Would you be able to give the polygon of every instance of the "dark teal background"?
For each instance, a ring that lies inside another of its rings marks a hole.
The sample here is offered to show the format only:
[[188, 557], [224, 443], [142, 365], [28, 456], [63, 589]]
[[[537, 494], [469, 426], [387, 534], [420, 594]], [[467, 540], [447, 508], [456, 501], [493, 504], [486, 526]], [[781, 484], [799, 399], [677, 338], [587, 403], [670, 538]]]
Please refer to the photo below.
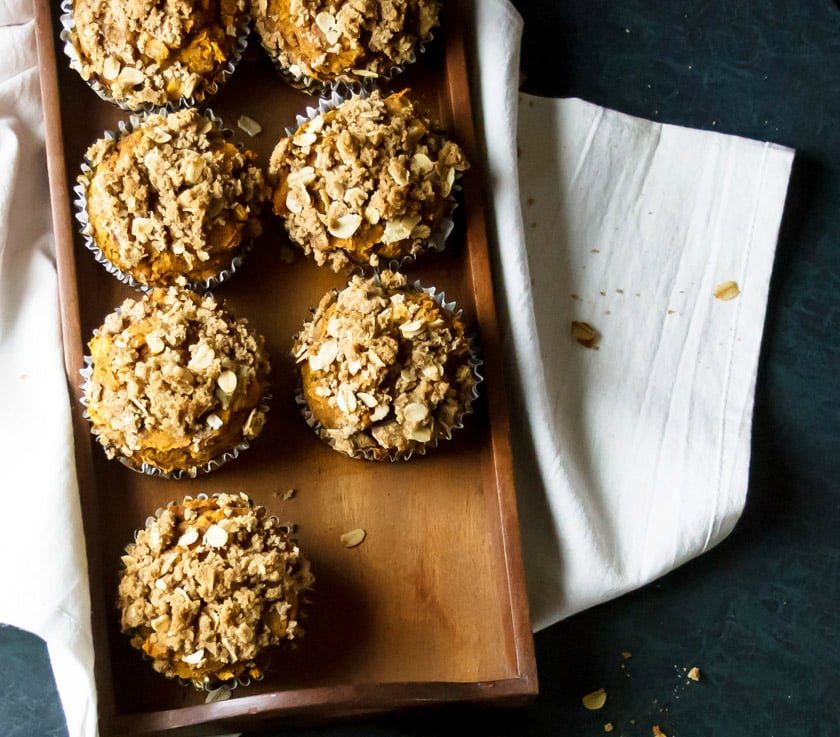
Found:
[[[647, 118], [774, 141], [798, 149], [775, 267], [758, 381], [749, 500], [745, 514], [731, 538], [706, 556], [643, 590], [559, 624], [536, 637], [542, 694], [531, 708], [505, 712], [447, 711], [443, 713], [314, 730], [291, 730], [281, 734], [374, 737], [453, 735], [572, 737], [602, 734], [607, 720], [616, 725], [612, 736], [648, 736], [656, 723], [671, 737], [837, 737], [840, 733], [840, 648], [838, 644], [840, 501], [840, 183], [840, 10], [832, 0], [521, 0], [516, 3], [526, 20], [523, 60], [526, 92], [577, 97]], [[0, 737], [66, 735], [43, 643], [15, 630], [0, 628], [0, 668], [5, 686], [0, 695]], [[608, 703], [600, 713], [585, 712], [578, 697], [601, 686], [608, 690]], [[700, 666], [704, 680], [688, 685], [682, 667]]]

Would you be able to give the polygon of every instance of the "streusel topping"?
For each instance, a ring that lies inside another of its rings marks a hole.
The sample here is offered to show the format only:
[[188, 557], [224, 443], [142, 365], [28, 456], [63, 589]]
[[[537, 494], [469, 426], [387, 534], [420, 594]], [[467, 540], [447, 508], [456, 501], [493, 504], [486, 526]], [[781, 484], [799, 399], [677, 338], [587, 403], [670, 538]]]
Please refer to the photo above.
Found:
[[267, 386], [269, 367], [262, 337], [250, 330], [245, 320], [236, 320], [208, 296], [202, 297], [190, 291], [171, 288], [153, 290], [139, 300], [127, 299], [117, 311], [110, 313], [90, 343], [93, 367], [85, 392], [94, 432], [109, 457], [122, 456], [134, 467], [146, 462], [168, 472], [175, 468], [188, 468], [205, 463], [244, 439], [256, 438], [266, 420], [259, 404]]
[[469, 364], [470, 349], [462, 318], [443, 308], [427, 293], [407, 287], [404, 275], [386, 270], [377, 278], [353, 277], [344, 291], [328, 293], [294, 342], [293, 353], [301, 368], [304, 397], [314, 417], [320, 422], [333, 448], [352, 456], [370, 448], [374, 455], [411, 450], [446, 434], [471, 401], [477, 378]]
[[108, 88], [114, 98], [136, 108], [145, 104], [161, 106], [198, 92], [221, 72], [233, 55], [237, 38], [247, 17], [247, 0], [117, 0], [74, 0], [73, 11], [75, 25], [69, 39], [77, 50], [85, 79], [94, 78]]
[[242, 675], [259, 676], [258, 657], [268, 647], [299, 639], [303, 633], [299, 623], [304, 594], [314, 581], [308, 565], [289, 529], [243, 494], [220, 494], [211, 498], [188, 499], [165, 508], [159, 516], [150, 518], [122, 557], [123, 569], [117, 593], [122, 631], [132, 635], [131, 644], [151, 657], [154, 669], [170, 678], [180, 677], [201, 685], [205, 678], [227, 681]]
[[111, 262], [143, 284], [160, 285], [204, 280], [228, 267], [239, 246], [261, 233], [260, 211], [268, 190], [254, 153], [239, 148], [225, 139], [219, 126], [193, 108], [174, 113], [149, 115], [136, 130], [114, 139], [102, 138], [88, 149], [86, 156], [93, 170], [87, 190], [87, 213], [95, 241]]
[[294, 135], [280, 140], [270, 161], [270, 177], [274, 185], [274, 212], [284, 218], [288, 235], [321, 265], [329, 263], [336, 271], [354, 262], [374, 266], [388, 259], [417, 254], [427, 246], [429, 237], [451, 209], [450, 196], [457, 173], [469, 167], [460, 146], [433, 131], [429, 119], [414, 108], [405, 91], [383, 98], [378, 91], [367, 97], [356, 96], [301, 126]]
[[410, 62], [418, 43], [430, 40], [432, 30], [439, 22], [440, 3], [434, 0], [259, 0], [251, 0], [257, 30], [268, 53], [297, 79], [308, 77], [322, 81], [356, 81], [360, 78], [376, 78], [393, 68]]

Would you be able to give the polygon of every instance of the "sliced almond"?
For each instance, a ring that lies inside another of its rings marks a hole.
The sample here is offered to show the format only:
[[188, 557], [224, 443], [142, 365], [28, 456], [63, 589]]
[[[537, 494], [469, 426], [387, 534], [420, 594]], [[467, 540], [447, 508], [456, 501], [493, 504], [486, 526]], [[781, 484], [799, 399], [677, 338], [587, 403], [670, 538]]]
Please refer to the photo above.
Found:
[[293, 187], [288, 190], [285, 202], [286, 207], [292, 214], [300, 214], [310, 204], [311, 200], [309, 194], [305, 189], [298, 187]]
[[336, 394], [336, 402], [340, 410], [346, 414], [352, 414], [357, 408], [357, 399], [351, 387], [347, 384], [342, 384], [339, 388]]
[[367, 355], [370, 362], [371, 363], [378, 368], [384, 368], [386, 364], [384, 362], [374, 350], [369, 350]]
[[199, 182], [205, 169], [205, 161], [198, 155], [189, 157], [184, 168], [184, 177], [188, 184], [195, 184]]
[[193, 527], [190, 527], [182, 534], [178, 540], [177, 545], [181, 547], [189, 547], [197, 541], [199, 537], [199, 533], [197, 529]]
[[202, 341], [197, 344], [187, 367], [191, 371], [201, 371], [210, 367], [215, 359], [215, 351], [206, 343]]
[[367, 200], [367, 195], [363, 189], [359, 187], [351, 187], [345, 191], [343, 198], [344, 202], [348, 204], [353, 209], [359, 211]]
[[378, 78], [379, 74], [375, 72], [365, 69], [354, 69], [350, 71], [357, 76], [367, 78]]
[[209, 427], [213, 430], [220, 430], [224, 423], [215, 413], [211, 413], [213, 414], [208, 415], [206, 422]]
[[205, 657], [205, 651], [202, 647], [201, 649], [197, 650], [191, 654], [183, 657], [181, 662], [191, 665], [196, 665], [200, 663]]
[[412, 158], [410, 164], [410, 170], [412, 174], [424, 174], [430, 172], [433, 168], [434, 165], [431, 159], [426, 155], [422, 153], [417, 153]]
[[347, 548], [355, 547], [361, 544], [366, 537], [366, 530], [359, 528], [345, 533], [340, 536], [341, 543]]
[[388, 244], [400, 241], [409, 238], [413, 229], [419, 222], [421, 218], [417, 215], [400, 219], [386, 221], [383, 235], [381, 239], [382, 243]]
[[714, 293], [715, 298], [722, 301], [728, 301], [740, 296], [740, 290], [736, 281], [728, 281], [720, 284], [715, 288]]
[[606, 692], [603, 688], [596, 691], [589, 693], [582, 697], [582, 702], [585, 708], [589, 710], [599, 710], [605, 705], [607, 698]]
[[373, 422], [377, 422], [383, 419], [388, 415], [390, 411], [390, 407], [387, 403], [383, 403], [378, 405], [372, 414], [371, 412], [370, 419]]
[[365, 218], [370, 224], [374, 225], [378, 224], [381, 218], [381, 214], [379, 210], [372, 206], [368, 206], [365, 210], [364, 214]]
[[260, 134], [263, 130], [261, 125], [254, 119], [246, 115], [239, 116], [237, 123], [238, 127], [244, 132], [251, 137], [254, 137]]
[[369, 408], [375, 408], [378, 404], [378, 402], [374, 396], [368, 393], [364, 392], [359, 392], [355, 395], [362, 403]]
[[216, 689], [208, 691], [205, 700], [206, 704], [219, 702], [228, 700], [232, 697], [232, 692], [230, 688], [220, 687]]
[[228, 540], [228, 534], [223, 528], [215, 524], [208, 528], [204, 535], [204, 544], [210, 547], [216, 548], [220, 548], [225, 546]]
[[119, 73], [117, 80], [121, 85], [133, 86], [141, 84], [145, 81], [145, 75], [140, 71], [132, 67], [124, 67]]
[[439, 379], [442, 375], [441, 367], [438, 365], [430, 365], [423, 367], [422, 372], [423, 376], [428, 379], [433, 381]]
[[299, 147], [306, 147], [310, 146], [316, 142], [317, 138], [316, 133], [300, 132], [292, 140], [293, 144]]
[[349, 238], [357, 231], [361, 224], [362, 218], [357, 214], [351, 213], [338, 218], [328, 226], [328, 232], [336, 238], [343, 240]]
[[113, 81], [117, 79], [120, 73], [121, 67], [119, 62], [113, 57], [105, 57], [103, 64], [102, 74], [103, 78], [109, 81]]
[[580, 344], [587, 348], [593, 349], [596, 347], [600, 337], [596, 329], [586, 322], [576, 321], [572, 321], [571, 326], [572, 337]]
[[317, 354], [309, 358], [309, 368], [314, 371], [319, 371], [330, 366], [337, 357], [339, 348], [337, 341], [332, 340], [324, 343], [320, 348]]
[[166, 345], [158, 332], [151, 332], [145, 336], [145, 341], [151, 353], [157, 355], [164, 351]]
[[306, 186], [314, 181], [316, 177], [316, 173], [314, 167], [310, 166], [306, 166], [291, 172], [290, 173], [287, 178], [287, 182], [290, 187], [299, 184]]
[[233, 394], [237, 386], [238, 382], [237, 376], [233, 371], [227, 370], [221, 373], [217, 380], [217, 383], [220, 389], [227, 394]]
[[429, 410], [426, 405], [415, 402], [407, 404], [403, 412], [404, 416], [409, 422], [420, 423], [424, 421], [429, 416]]
[[404, 337], [412, 337], [418, 335], [423, 329], [425, 325], [424, 321], [420, 319], [404, 323], [399, 328]]

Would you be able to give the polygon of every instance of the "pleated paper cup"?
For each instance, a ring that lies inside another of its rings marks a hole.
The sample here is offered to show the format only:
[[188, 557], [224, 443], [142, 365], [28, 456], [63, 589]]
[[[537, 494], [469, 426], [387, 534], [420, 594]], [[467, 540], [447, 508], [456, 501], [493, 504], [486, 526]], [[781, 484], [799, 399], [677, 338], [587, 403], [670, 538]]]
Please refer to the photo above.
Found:
[[64, 51], [69, 60], [70, 65], [102, 100], [113, 104], [129, 112], [152, 112], [166, 110], [170, 112], [189, 107], [201, 107], [206, 101], [217, 93], [235, 71], [246, 50], [250, 33], [251, 14], [247, 11], [242, 14], [231, 58], [215, 74], [210, 80], [205, 80], [193, 94], [161, 105], [150, 103], [131, 103], [126, 100], [114, 98], [108, 87], [92, 75], [86, 78], [81, 59], [81, 54], [75, 43], [75, 22], [73, 0], [62, 0], [60, 21], [61, 27], [60, 36]]
[[[467, 417], [473, 413], [475, 402], [479, 397], [479, 386], [483, 380], [483, 376], [480, 372], [483, 362], [479, 355], [475, 335], [467, 337], [469, 348], [468, 364], [473, 378], [473, 383], [469, 396], [454, 418], [452, 424], [435, 423], [432, 440], [403, 451], [389, 449], [377, 446], [356, 450], [350, 453], [337, 449], [335, 439], [330, 435], [330, 431], [317, 419], [310, 409], [304, 396], [299, 369], [296, 366], [297, 382], [295, 401], [307, 425], [317, 434], [320, 439], [336, 451], [355, 459], [380, 462], [388, 461], [393, 462], [407, 461], [413, 457], [425, 455], [429, 449], [438, 447], [440, 443], [451, 439], [454, 432], [463, 428]], [[433, 287], [424, 287], [417, 281], [412, 285], [414, 291], [422, 292], [430, 296], [441, 308], [459, 318], [462, 312], [454, 301], [446, 302], [445, 293]]]
[[[74, 216], [79, 225], [84, 245], [93, 255], [95, 260], [112, 276], [122, 283], [144, 293], [156, 287], [170, 285], [144, 284], [114, 264], [105, 254], [97, 243], [89, 220], [87, 194], [95, 172], [95, 165], [85, 156], [74, 189]], [[218, 273], [202, 281], [192, 281], [186, 278], [183, 287], [201, 293], [214, 289], [232, 278], [253, 248], [253, 238], [240, 245], [228, 266]], [[106, 130], [101, 137], [110, 140], [116, 140], [133, 132], [145, 122], [149, 116], [159, 113], [150, 112], [144, 115], [131, 115], [128, 121], [120, 121], [117, 131]], [[225, 138], [233, 137], [233, 132], [224, 126], [222, 120], [211, 109], [205, 109], [200, 113], [214, 124]], [[237, 144], [238, 148], [242, 149], [242, 144]]]
[[[455, 228], [453, 217], [458, 205], [457, 197], [462, 190], [460, 182], [463, 173], [456, 171], [455, 182], [449, 195], [446, 199], [449, 211], [433, 225], [431, 233], [419, 251], [373, 266], [352, 261], [346, 270], [351, 273], [372, 273], [383, 269], [400, 270], [413, 263], [425, 253], [441, 253], [445, 248], [447, 240]], [[285, 128], [286, 137], [292, 137], [301, 126], [334, 109], [354, 97], [368, 98], [372, 91], [364, 89], [354, 92], [340, 91], [336, 89], [328, 96], [320, 98], [315, 106], [306, 107], [305, 112], [296, 116], [295, 126]]]

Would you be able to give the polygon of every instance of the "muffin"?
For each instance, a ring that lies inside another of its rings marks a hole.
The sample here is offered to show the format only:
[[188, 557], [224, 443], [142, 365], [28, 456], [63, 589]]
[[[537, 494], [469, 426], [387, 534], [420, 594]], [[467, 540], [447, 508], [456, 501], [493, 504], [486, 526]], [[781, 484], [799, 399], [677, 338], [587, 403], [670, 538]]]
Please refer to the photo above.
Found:
[[345, 290], [329, 292], [321, 301], [313, 317], [295, 338], [292, 352], [299, 366], [304, 415], [322, 438], [336, 450], [356, 458], [375, 460], [407, 458], [448, 437], [470, 410], [479, 380], [462, 318], [427, 291], [408, 287], [404, 275], [386, 270], [374, 278], [353, 277]]
[[272, 648], [297, 641], [303, 634], [299, 621], [306, 593], [314, 582], [308, 563], [288, 529], [243, 494], [222, 494], [208, 498], [203, 495], [170, 505], [146, 521], [145, 528], [136, 533], [135, 542], [126, 547], [118, 590], [121, 630], [131, 636], [131, 646], [147, 654], [155, 670], [169, 678], [182, 678], [199, 688], [261, 677], [263, 664]]
[[155, 0], [72, 0], [69, 17], [64, 19], [71, 63], [100, 94], [127, 109], [136, 110], [160, 107], [190, 99], [200, 100], [215, 92], [218, 86], [232, 71], [244, 48], [248, 30], [247, 0], [168, 0], [162, 3]]
[[199, 287], [214, 285], [230, 274], [233, 260], [261, 232], [260, 213], [269, 192], [255, 154], [228, 141], [219, 123], [192, 108], [169, 114], [151, 114], [119, 136], [102, 138], [87, 149], [85, 166], [79, 180], [81, 217], [92, 248], [99, 251], [118, 272], [143, 286], [195, 285]]
[[269, 363], [262, 338], [250, 329], [244, 319], [237, 320], [219, 306], [213, 297], [175, 288], [153, 290], [138, 300], [129, 299], [108, 316], [89, 343], [91, 367], [83, 391], [93, 432], [109, 458], [116, 458], [134, 470], [178, 477], [208, 471], [234, 456], [262, 431], [266, 409], [261, 403], [268, 388]]
[[351, 2], [336, 0], [252, 0], [252, 13], [263, 47], [289, 80], [305, 88], [319, 83], [356, 82], [387, 77], [414, 60], [417, 47], [431, 39], [432, 30], [439, 22], [440, 3], [435, 0], [355, 0]]
[[454, 202], [451, 195], [456, 175], [469, 167], [461, 147], [432, 130], [429, 119], [414, 108], [405, 91], [383, 98], [377, 90], [368, 97], [355, 96], [307, 122], [277, 144], [270, 161], [270, 180], [274, 188], [273, 211], [283, 218], [289, 237], [320, 265], [329, 264], [335, 271], [352, 264], [374, 267], [413, 256], [436, 245], [442, 247]]

